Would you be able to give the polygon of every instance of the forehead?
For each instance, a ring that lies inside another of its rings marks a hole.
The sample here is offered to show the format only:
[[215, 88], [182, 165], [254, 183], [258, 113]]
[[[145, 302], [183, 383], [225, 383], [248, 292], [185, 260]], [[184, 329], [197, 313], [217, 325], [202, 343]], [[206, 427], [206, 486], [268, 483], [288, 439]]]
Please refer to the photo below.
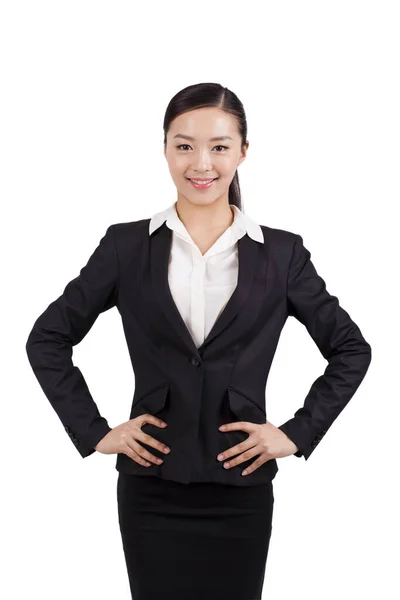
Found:
[[224, 136], [230, 136], [226, 139], [234, 139], [238, 137], [237, 125], [234, 116], [215, 107], [203, 107], [203, 108], [192, 110], [181, 114], [172, 121], [169, 130], [169, 136], [174, 137], [180, 134], [185, 136], [189, 136], [195, 140], [211, 140], [212, 137], [220, 139]]

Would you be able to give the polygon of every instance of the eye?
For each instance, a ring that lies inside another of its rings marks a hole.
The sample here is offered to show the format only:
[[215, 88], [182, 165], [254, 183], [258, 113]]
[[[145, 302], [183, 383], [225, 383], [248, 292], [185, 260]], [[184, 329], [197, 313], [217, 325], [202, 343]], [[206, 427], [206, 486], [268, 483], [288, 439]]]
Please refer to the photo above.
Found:
[[[191, 147], [187, 144], [182, 144], [177, 146], [177, 149], [181, 149], [183, 147]], [[227, 150], [228, 149], [230, 148], [227, 147], [222, 145], [218, 145], [214, 147], [217, 148], [223, 148]]]

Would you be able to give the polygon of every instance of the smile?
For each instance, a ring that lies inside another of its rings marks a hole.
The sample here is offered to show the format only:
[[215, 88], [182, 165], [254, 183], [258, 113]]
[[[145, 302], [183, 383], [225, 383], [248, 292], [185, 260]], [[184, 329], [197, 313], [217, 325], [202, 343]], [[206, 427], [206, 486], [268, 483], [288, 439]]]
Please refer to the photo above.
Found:
[[207, 189], [211, 187], [216, 179], [219, 179], [217, 178], [213, 178], [215, 179], [200, 181], [202, 180], [188, 179], [188, 180], [192, 185], [194, 187], [197, 189]]

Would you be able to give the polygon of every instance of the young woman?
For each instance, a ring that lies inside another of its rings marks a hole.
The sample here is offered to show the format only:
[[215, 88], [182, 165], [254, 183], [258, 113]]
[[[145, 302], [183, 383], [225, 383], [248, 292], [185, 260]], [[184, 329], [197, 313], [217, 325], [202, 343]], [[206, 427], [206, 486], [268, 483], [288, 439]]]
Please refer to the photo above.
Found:
[[[233, 92], [217, 84], [207, 83], [188, 86], [171, 99], [164, 120], [164, 152], [177, 192], [177, 202], [149, 218], [110, 226], [77, 278], [68, 283], [62, 295], [49, 305], [33, 326], [26, 345], [29, 361], [41, 385], [80, 454], [85, 458], [94, 452], [117, 455], [119, 523], [132, 596], [136, 600], [170, 599], [179, 600], [261, 600], [271, 530], [274, 498], [272, 481], [278, 470], [276, 459], [292, 455], [307, 459], [353, 395], [366, 374], [371, 358], [371, 349], [358, 328], [315, 270], [301, 235], [255, 223], [242, 211], [237, 170], [248, 150], [246, 119], [242, 104]], [[135, 391], [129, 420], [113, 428], [100, 414], [80, 371], [71, 361], [72, 347], [83, 339], [100, 313], [114, 306], [120, 311], [135, 376]], [[276, 428], [266, 417], [265, 385], [281, 331], [289, 315], [303, 323], [329, 364], [324, 373], [312, 385], [303, 406], [285, 423]]]

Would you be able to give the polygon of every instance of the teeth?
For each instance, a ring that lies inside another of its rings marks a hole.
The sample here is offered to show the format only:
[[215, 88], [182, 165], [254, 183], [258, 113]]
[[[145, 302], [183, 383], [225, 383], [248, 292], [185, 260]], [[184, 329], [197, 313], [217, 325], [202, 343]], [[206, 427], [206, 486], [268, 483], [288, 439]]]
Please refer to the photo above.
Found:
[[190, 180], [196, 183], [203, 184], [204, 184], [208, 183], [212, 181], [213, 181], [213, 179], [205, 180], [200, 180], [192, 179]]

